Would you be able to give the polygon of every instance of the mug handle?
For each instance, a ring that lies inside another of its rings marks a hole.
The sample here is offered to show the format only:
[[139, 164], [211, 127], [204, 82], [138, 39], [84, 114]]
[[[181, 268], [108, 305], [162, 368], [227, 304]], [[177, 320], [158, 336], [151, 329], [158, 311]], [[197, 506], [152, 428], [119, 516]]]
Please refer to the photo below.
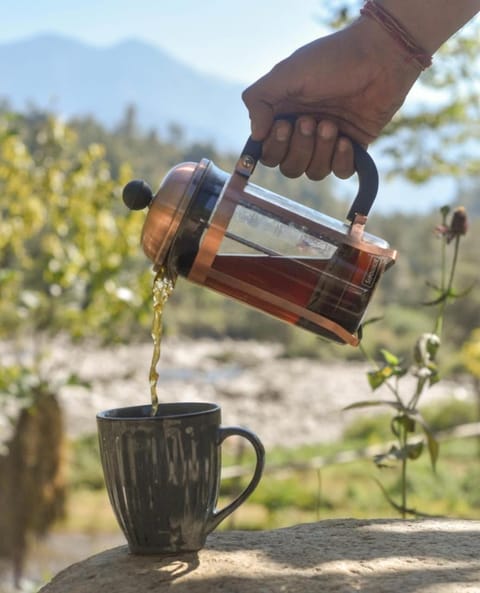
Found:
[[265, 461], [265, 450], [263, 445], [257, 436], [245, 428], [235, 427], [219, 427], [219, 440], [218, 445], [220, 446], [227, 437], [234, 436], [240, 436], [247, 439], [254, 448], [256, 455], [256, 464], [252, 478], [247, 487], [241, 492], [239, 496], [222, 509], [218, 511], [214, 511], [207, 525], [206, 533], [211, 533], [219, 524], [222, 521], [236, 509], [250, 496], [257, 486], [261, 478], [263, 472]]

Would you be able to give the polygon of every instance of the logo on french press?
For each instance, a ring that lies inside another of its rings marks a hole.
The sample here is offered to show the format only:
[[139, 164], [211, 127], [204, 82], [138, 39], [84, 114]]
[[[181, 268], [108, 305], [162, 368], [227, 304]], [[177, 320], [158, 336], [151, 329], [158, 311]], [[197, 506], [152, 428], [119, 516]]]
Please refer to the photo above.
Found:
[[381, 258], [376, 256], [372, 256], [368, 267], [362, 279], [362, 285], [368, 287], [372, 287], [376, 281], [379, 271], [381, 262]]

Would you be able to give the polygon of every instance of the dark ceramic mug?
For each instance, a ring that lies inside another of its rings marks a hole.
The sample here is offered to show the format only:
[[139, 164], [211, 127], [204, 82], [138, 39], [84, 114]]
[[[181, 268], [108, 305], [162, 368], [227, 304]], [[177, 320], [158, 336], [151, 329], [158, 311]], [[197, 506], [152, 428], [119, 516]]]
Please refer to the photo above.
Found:
[[[207, 536], [224, 519], [245, 501], [259, 483], [263, 469], [265, 455], [263, 445], [253, 433], [240, 427], [221, 427], [221, 407], [212, 403], [169, 403], [160, 405], [156, 416], [151, 416], [151, 405], [121, 408], [104, 411], [96, 415], [102, 464], [109, 498], [120, 526], [127, 540], [130, 552], [137, 554], [153, 554], [197, 551], [203, 547]], [[221, 444], [228, 436], [241, 435], [252, 444], [256, 454], [256, 464], [251, 481], [238, 497], [220, 511], [216, 509], [221, 473]]]

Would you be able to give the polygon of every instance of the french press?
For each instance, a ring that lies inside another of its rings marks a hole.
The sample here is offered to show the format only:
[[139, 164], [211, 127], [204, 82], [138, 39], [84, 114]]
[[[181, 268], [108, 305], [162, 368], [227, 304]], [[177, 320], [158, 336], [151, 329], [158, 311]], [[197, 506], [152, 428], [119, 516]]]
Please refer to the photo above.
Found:
[[373, 160], [361, 146], [354, 143], [354, 161], [359, 183], [358, 192], [344, 222], [340, 221], [251, 183], [250, 178], [261, 155], [262, 144], [249, 138], [230, 176], [207, 159], [179, 164], [168, 172], [155, 196], [149, 186], [143, 181], [135, 180], [126, 185], [123, 192], [123, 200], [130, 209], [137, 210], [150, 207], [143, 226], [141, 241], [145, 253], [157, 270], [163, 265], [171, 275], [180, 275], [195, 283], [212, 289], [285, 321], [337, 342], [353, 345], [360, 343], [357, 332], [376, 285], [383, 272], [395, 261], [396, 254], [383, 239], [365, 232], [365, 224], [378, 189], [378, 173]]

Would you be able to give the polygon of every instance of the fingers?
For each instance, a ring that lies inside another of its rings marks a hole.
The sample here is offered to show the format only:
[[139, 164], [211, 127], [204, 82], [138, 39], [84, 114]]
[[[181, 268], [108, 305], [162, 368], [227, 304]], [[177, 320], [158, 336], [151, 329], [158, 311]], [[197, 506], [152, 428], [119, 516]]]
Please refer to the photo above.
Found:
[[270, 132], [263, 143], [262, 163], [271, 167], [279, 165], [282, 173], [288, 177], [295, 178], [305, 173], [311, 180], [321, 180], [333, 171], [336, 176], [343, 179], [351, 176], [354, 172], [353, 146], [347, 137], [339, 137], [337, 127], [332, 121], [324, 120], [317, 122], [312, 116], [299, 116], [294, 126], [288, 120], [278, 120], [274, 122]]
[[337, 142], [338, 132], [337, 126], [329, 120], [319, 122], [317, 126], [315, 148], [311, 159], [305, 172], [309, 178], [313, 180], [320, 180], [326, 177], [332, 170], [332, 162]]
[[293, 128], [292, 124], [286, 120], [277, 120], [274, 123], [267, 138], [263, 141], [262, 163], [270, 167], [274, 167], [282, 163], [287, 156], [289, 151], [290, 140]]
[[338, 139], [332, 161], [332, 170], [336, 176], [342, 179], [348, 178], [355, 172], [353, 147], [351, 142], [347, 137], [342, 137]]
[[308, 168], [315, 146], [316, 121], [312, 117], [302, 116], [296, 120], [291, 136], [287, 154], [280, 164], [280, 170], [285, 176], [293, 178], [298, 177]]

